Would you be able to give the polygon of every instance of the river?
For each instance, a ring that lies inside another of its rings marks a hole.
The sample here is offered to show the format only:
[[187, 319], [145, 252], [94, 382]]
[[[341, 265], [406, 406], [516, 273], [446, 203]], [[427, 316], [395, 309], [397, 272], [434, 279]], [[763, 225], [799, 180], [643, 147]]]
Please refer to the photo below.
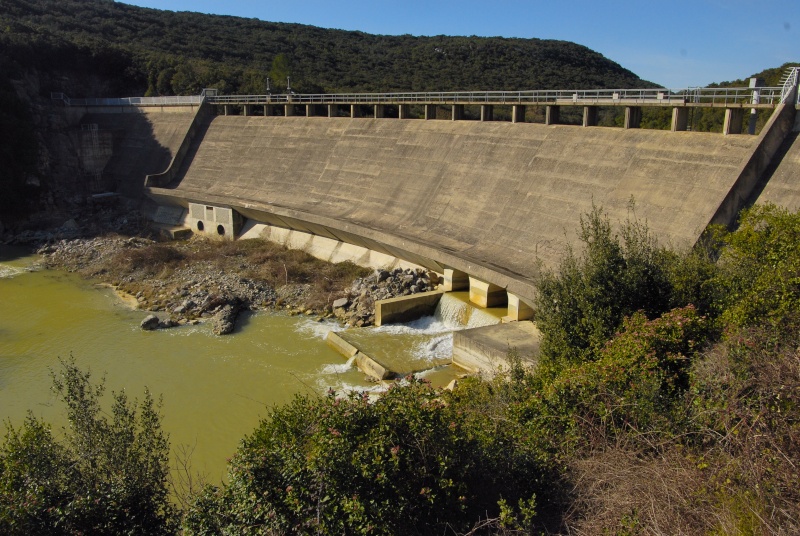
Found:
[[[224, 478], [226, 461], [235, 451], [239, 440], [252, 431], [273, 405], [287, 403], [297, 392], [323, 394], [330, 388], [338, 391], [379, 389], [323, 342], [327, 331], [342, 329], [335, 323], [276, 313], [250, 313], [241, 318], [234, 334], [216, 337], [205, 324], [148, 332], [138, 326], [147, 313], [130, 307], [114, 291], [64, 271], [28, 271], [38, 257], [10, 248], [0, 246], [0, 417], [18, 427], [29, 410], [52, 424], [57, 436], [65, 422], [63, 410], [51, 392], [51, 372], [59, 368], [59, 357], [73, 356], [78, 366], [92, 371], [95, 380], [105, 376], [108, 391], [125, 390], [130, 398], [141, 397], [146, 386], [156, 396], [163, 395], [163, 427], [169, 434], [173, 451], [192, 450], [191, 467], [213, 484]], [[453, 326], [433, 316], [408, 325], [362, 330], [358, 335], [375, 348], [391, 346], [392, 356], [407, 354], [411, 369], [431, 368], [426, 374], [434, 384], [445, 385], [458, 373], [446, 365], [451, 354]]]

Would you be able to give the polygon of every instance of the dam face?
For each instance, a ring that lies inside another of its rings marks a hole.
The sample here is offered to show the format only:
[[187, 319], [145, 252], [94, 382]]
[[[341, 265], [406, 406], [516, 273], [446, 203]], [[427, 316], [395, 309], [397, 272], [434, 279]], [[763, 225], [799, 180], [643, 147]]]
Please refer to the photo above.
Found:
[[145, 189], [157, 201], [187, 206], [190, 202], [231, 208], [246, 217], [281, 227], [300, 230], [381, 251], [442, 272], [446, 267], [470, 274], [530, 300], [534, 294], [533, 281], [539, 264], [555, 267], [568, 246], [577, 244], [580, 216], [601, 206], [614, 224], [633, 216], [647, 223], [659, 240], [679, 248], [693, 245], [736, 184], [743, 167], [758, 148], [760, 137], [743, 135], [723, 136], [719, 134], [500, 122], [241, 116], [209, 116], [199, 130], [175, 179], [167, 187]]

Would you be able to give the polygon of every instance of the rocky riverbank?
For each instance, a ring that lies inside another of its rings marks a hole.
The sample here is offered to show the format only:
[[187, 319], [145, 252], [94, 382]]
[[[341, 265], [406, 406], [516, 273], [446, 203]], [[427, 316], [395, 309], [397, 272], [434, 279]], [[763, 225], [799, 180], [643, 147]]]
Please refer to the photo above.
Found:
[[142, 322], [143, 329], [161, 329], [209, 320], [215, 333], [222, 335], [233, 332], [239, 312], [247, 310], [283, 310], [295, 314], [313, 315], [320, 319], [335, 317], [342, 323], [353, 326], [369, 326], [375, 322], [375, 301], [430, 290], [436, 285], [425, 271], [417, 270], [367, 270], [348, 263], [333, 265], [314, 259], [302, 252], [288, 250], [278, 245], [259, 240], [220, 242], [195, 237], [186, 241], [163, 243], [145, 237], [112, 235], [56, 240], [39, 248], [44, 267], [76, 272], [112, 285], [119, 292], [132, 296], [138, 308], [149, 313]]

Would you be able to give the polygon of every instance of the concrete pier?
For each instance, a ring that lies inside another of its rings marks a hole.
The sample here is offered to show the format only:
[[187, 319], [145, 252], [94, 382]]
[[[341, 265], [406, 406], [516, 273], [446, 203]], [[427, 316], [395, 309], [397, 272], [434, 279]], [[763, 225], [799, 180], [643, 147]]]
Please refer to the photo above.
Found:
[[559, 124], [560, 120], [560, 106], [547, 105], [545, 113], [545, 125], [552, 125]]
[[481, 105], [481, 114], [480, 121], [494, 121], [493, 115], [494, 107], [491, 105]]
[[451, 106], [452, 112], [452, 121], [459, 121], [464, 119], [464, 105], [455, 104]]
[[726, 108], [725, 112], [723, 128], [723, 135], [741, 134], [742, 130], [744, 111], [742, 108]]
[[350, 104], [350, 117], [352, 118], [356, 118], [360, 117], [360, 110], [359, 105], [354, 104]]
[[522, 105], [512, 105], [512, 123], [524, 123], [525, 121], [526, 106]]
[[374, 118], [378, 119], [381, 118], [385, 118], [385, 105], [384, 105], [376, 104], [378, 105], [374, 105]]
[[507, 304], [508, 299], [508, 295], [505, 288], [499, 286], [479, 279], [471, 276], [469, 278], [469, 296], [470, 302], [484, 308], [503, 306]]
[[585, 127], [597, 126], [597, 106], [583, 106], [583, 115], [582, 126]]
[[445, 268], [444, 270], [442, 287], [444, 291], [448, 292], [468, 289], [470, 285], [470, 281], [468, 275], [464, 272], [450, 268]]
[[642, 116], [642, 111], [641, 107], [633, 107], [629, 106], [625, 108], [624, 124], [624, 128], [629, 129], [636, 128], [640, 128]]
[[686, 131], [688, 127], [689, 109], [681, 107], [674, 107], [672, 113], [671, 129], [673, 132], [680, 131]]
[[504, 317], [504, 321], [515, 321], [530, 320], [533, 316], [533, 308], [518, 296], [512, 293], [508, 293], [508, 315]]
[[327, 113], [329, 118], [336, 117], [337, 115], [337, 105], [333, 104], [328, 104], [327, 107]]
[[437, 106], [433, 104], [426, 104], [424, 107], [424, 120], [432, 120], [436, 119], [436, 110]]
[[285, 117], [295, 116], [294, 115], [294, 105], [290, 103], [284, 105], [284, 113]]
[[410, 117], [410, 105], [406, 104], [400, 104], [398, 107], [398, 115], [399, 119], [409, 119]]

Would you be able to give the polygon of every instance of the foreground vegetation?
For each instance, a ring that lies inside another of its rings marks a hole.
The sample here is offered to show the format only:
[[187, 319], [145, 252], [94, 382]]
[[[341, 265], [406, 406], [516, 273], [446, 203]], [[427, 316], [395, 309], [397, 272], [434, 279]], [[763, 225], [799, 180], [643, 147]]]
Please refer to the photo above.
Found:
[[[176, 512], [164, 492], [166, 447], [161, 437], [153, 402], [146, 396], [138, 418], [128, 402], [115, 398], [112, 424], [98, 417], [93, 390], [79, 371], [66, 367], [72, 383], [59, 380], [72, 428], [60, 442], [44, 423], [31, 419], [8, 434], [0, 456], [0, 531], [11, 534], [136, 533], [170, 531], [180, 522], [185, 534], [539, 534], [794, 534], [800, 531], [800, 335], [800, 240], [800, 216], [771, 206], [746, 210], [735, 233], [710, 232], [703, 247], [683, 254], [661, 247], [635, 218], [615, 230], [599, 208], [581, 220], [583, 250], [569, 253], [559, 268], [542, 276], [536, 314], [544, 336], [539, 367], [529, 371], [518, 363], [490, 380], [473, 378], [461, 382], [451, 393], [410, 378], [372, 402], [362, 395], [305, 397], [271, 411], [230, 460], [228, 484], [206, 487], [186, 498], [186, 511]], [[90, 429], [98, 447], [82, 453], [79, 440]], [[136, 464], [116, 454], [135, 451], [146, 457]], [[142, 467], [152, 468], [141, 486]], [[143, 497], [130, 498], [130, 489], [139, 490]]]

